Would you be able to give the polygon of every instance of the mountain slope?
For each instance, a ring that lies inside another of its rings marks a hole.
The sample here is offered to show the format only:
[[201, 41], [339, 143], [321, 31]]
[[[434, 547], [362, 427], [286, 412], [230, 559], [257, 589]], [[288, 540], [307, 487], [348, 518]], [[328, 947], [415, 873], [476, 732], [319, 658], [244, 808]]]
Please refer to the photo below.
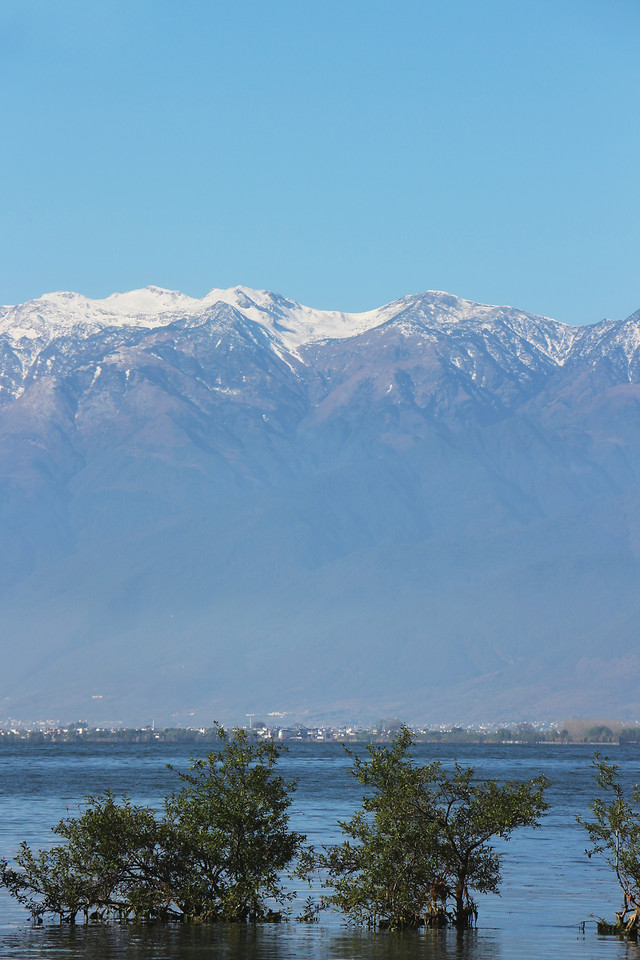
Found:
[[413, 720], [458, 721], [604, 713], [635, 717], [638, 670], [635, 631], [640, 602], [640, 416], [640, 316], [576, 328], [510, 308], [477, 305], [437, 291], [406, 298], [357, 316], [310, 309], [267, 291], [215, 290], [200, 300], [153, 287], [96, 301], [63, 292], [0, 311], [0, 600], [5, 670], [0, 689], [6, 717], [136, 721], [238, 720], [247, 712], [364, 718], [393, 713]]

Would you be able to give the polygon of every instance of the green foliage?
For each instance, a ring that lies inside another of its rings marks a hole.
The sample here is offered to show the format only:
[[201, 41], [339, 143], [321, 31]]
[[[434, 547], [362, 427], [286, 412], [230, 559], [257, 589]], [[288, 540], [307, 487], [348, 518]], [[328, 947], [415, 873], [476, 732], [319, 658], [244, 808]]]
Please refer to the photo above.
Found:
[[585, 734], [585, 741], [592, 743], [612, 743], [618, 741], [618, 737], [607, 725], [599, 724], [589, 728]]
[[524, 783], [474, 780], [474, 768], [456, 765], [451, 773], [443, 769], [439, 761], [416, 767], [410, 759], [411, 737], [405, 726], [390, 746], [368, 745], [368, 759], [364, 760], [347, 751], [353, 760], [352, 774], [367, 789], [361, 808], [351, 820], [339, 824], [348, 839], [318, 855], [317, 861], [334, 891], [324, 901], [339, 907], [354, 924], [397, 928], [450, 923], [467, 927], [476, 916], [476, 906], [470, 892], [498, 892], [501, 856], [488, 842], [497, 835], [507, 838], [517, 826], [538, 826], [538, 820], [547, 807], [542, 795], [548, 781], [542, 776]]
[[18, 869], [11, 868], [5, 860], [0, 861], [0, 884], [25, 905], [35, 919], [53, 913], [62, 921], [74, 923], [78, 912], [87, 920], [91, 912], [94, 919], [146, 919], [167, 910], [167, 899], [161, 878], [162, 829], [151, 810], [133, 806], [126, 797], [120, 805], [108, 791], [104, 796], [87, 798], [85, 811], [80, 817], [64, 819], [52, 830], [68, 842], [34, 854], [24, 842], [15, 859]]
[[198, 919], [234, 921], [276, 919], [276, 915], [267, 907], [267, 899], [282, 905], [288, 897], [282, 887], [281, 874], [299, 851], [304, 837], [288, 828], [288, 812], [295, 784], [275, 774], [274, 767], [283, 748], [271, 741], [255, 742], [249, 740], [245, 731], [236, 729], [231, 738], [219, 727], [223, 749], [193, 763], [190, 772], [178, 774], [185, 786], [166, 801], [166, 817], [171, 839], [173, 888], [184, 914]]
[[0, 884], [29, 910], [36, 921], [49, 914], [73, 924], [79, 914], [86, 920], [142, 920], [251, 921], [279, 919], [280, 914], [267, 905], [280, 906], [289, 898], [281, 884], [281, 875], [299, 851], [305, 837], [288, 829], [288, 811], [296, 784], [277, 775], [274, 767], [283, 748], [270, 742], [253, 743], [242, 729], [228, 732], [217, 726], [220, 747], [204, 759], [193, 761], [189, 771], [178, 774], [184, 786], [166, 799], [162, 818], [147, 808], [133, 806], [126, 797], [118, 804], [111, 793], [87, 799], [82, 815], [62, 820], [52, 831], [67, 842], [34, 854], [23, 842], [12, 866], [0, 859]]
[[596, 771], [595, 779], [602, 792], [602, 796], [595, 799], [590, 808], [593, 819], [587, 820], [577, 817], [577, 821], [583, 825], [588, 834], [591, 845], [586, 851], [588, 857], [600, 855], [615, 873], [623, 895], [622, 909], [616, 916], [615, 930], [636, 937], [640, 923], [640, 791], [638, 785], [632, 786], [630, 799], [626, 798], [618, 776], [619, 765], [609, 763], [607, 758], [602, 759], [596, 752], [593, 764]]

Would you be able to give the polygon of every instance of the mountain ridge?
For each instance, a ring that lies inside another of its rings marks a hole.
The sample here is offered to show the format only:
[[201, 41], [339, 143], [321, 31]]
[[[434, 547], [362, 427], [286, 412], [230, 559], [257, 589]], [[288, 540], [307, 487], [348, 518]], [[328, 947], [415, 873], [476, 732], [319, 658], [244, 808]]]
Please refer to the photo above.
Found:
[[[20, 324], [37, 317], [40, 329], [46, 326], [48, 313], [49, 324], [71, 319], [64, 329], [82, 329], [82, 324], [93, 319], [93, 329], [129, 324], [139, 326], [163, 326], [182, 316], [197, 316], [219, 303], [226, 303], [246, 312], [251, 319], [263, 320], [262, 314], [270, 314], [267, 326], [274, 327], [274, 316], [311, 327], [307, 336], [296, 330], [297, 338], [303, 337], [305, 342], [323, 339], [351, 337], [374, 327], [426, 302], [432, 314], [438, 309], [442, 313], [444, 307], [451, 307], [456, 322], [470, 318], [474, 320], [483, 314], [496, 312], [535, 319], [571, 330], [576, 329], [549, 318], [530, 315], [511, 307], [485, 305], [462, 299], [441, 291], [432, 291], [406, 296], [375, 309], [358, 313], [315, 309], [265, 290], [256, 290], [240, 286], [224, 290], [215, 288], [201, 298], [193, 298], [180, 292], [151, 286], [123, 293], [116, 293], [102, 299], [91, 299], [77, 293], [62, 291], [43, 295], [37, 299], [20, 304], [0, 307], [0, 333], [19, 339], [14, 328], [18, 326], [17, 334], [31, 338], [39, 331]], [[169, 317], [164, 324], [160, 317]]]

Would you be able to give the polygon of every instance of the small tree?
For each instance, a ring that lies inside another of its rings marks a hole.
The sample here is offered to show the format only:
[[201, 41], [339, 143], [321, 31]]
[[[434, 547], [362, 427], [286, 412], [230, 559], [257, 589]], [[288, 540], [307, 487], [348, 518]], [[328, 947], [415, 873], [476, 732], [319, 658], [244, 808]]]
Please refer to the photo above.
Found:
[[[596, 772], [595, 779], [604, 796], [595, 799], [590, 808], [593, 819], [585, 820], [580, 817], [575, 818], [587, 831], [592, 846], [586, 850], [587, 857], [600, 854], [615, 873], [623, 895], [622, 909], [615, 914], [616, 920], [613, 930], [637, 938], [640, 921], [640, 790], [637, 784], [632, 787], [630, 800], [626, 799], [618, 775], [619, 765], [609, 763], [607, 758], [601, 760], [597, 751], [593, 763]], [[607, 932], [610, 925], [602, 922], [598, 932]]]
[[348, 840], [324, 851], [317, 861], [326, 871], [333, 891], [324, 902], [338, 906], [355, 923], [391, 928], [450, 923], [464, 928], [476, 917], [476, 905], [470, 892], [498, 892], [501, 856], [489, 843], [495, 835], [507, 840], [516, 826], [536, 826], [547, 805], [542, 795], [547, 783], [545, 777], [519, 782], [475, 781], [473, 768], [456, 765], [451, 773], [443, 769], [439, 761], [416, 767], [408, 756], [413, 741], [405, 726], [390, 746], [369, 745], [367, 761], [347, 751], [353, 760], [352, 774], [368, 789], [360, 809], [350, 821], [339, 823]]
[[118, 804], [111, 793], [88, 799], [82, 815], [62, 820], [52, 831], [67, 842], [34, 854], [23, 842], [12, 866], [0, 859], [0, 884], [30, 911], [35, 921], [50, 913], [72, 924], [80, 913], [86, 920], [147, 920], [254, 921], [280, 918], [267, 904], [282, 905], [289, 897], [282, 885], [282, 873], [298, 852], [305, 837], [288, 828], [288, 812], [295, 784], [275, 774], [275, 765], [283, 747], [270, 742], [253, 743], [242, 729], [228, 733], [218, 725], [217, 732], [222, 746], [204, 759], [193, 761], [188, 772], [179, 774], [183, 788], [166, 799], [163, 818], [146, 807], [135, 807], [126, 797]]
[[198, 919], [236, 921], [278, 919], [278, 914], [268, 908], [267, 900], [281, 905], [292, 896], [284, 892], [282, 873], [300, 850], [304, 836], [289, 829], [288, 811], [296, 782], [283, 780], [273, 769], [284, 747], [271, 741], [253, 742], [241, 728], [229, 734], [219, 725], [217, 730], [222, 746], [204, 759], [193, 762], [189, 772], [178, 774], [185, 786], [166, 801], [166, 820], [170, 834], [170, 868], [172, 888], [184, 914]]
[[56, 915], [59, 919], [74, 924], [78, 914], [95, 919], [148, 919], [162, 915], [169, 909], [166, 886], [162, 881], [161, 856], [163, 830], [150, 809], [135, 806], [125, 797], [120, 805], [108, 791], [104, 796], [87, 798], [85, 810], [80, 817], [63, 819], [52, 830], [68, 842], [34, 854], [26, 843], [22, 844], [15, 859], [17, 869], [9, 866], [6, 860], [0, 861], [0, 883], [20, 902], [24, 904], [36, 920], [49, 913]]

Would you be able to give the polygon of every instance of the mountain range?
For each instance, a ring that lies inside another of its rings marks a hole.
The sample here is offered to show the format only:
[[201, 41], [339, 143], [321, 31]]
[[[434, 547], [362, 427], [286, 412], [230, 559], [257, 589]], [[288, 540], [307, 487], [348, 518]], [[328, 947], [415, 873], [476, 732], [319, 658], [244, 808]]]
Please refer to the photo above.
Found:
[[201, 299], [152, 287], [95, 300], [67, 292], [0, 309], [0, 598], [3, 660], [0, 719], [84, 719], [92, 723], [209, 723], [277, 713], [295, 719], [371, 721], [386, 715], [423, 723], [461, 723], [590, 716], [638, 717], [640, 590], [640, 311], [624, 320], [575, 327], [508, 307], [480, 305], [432, 290], [359, 315], [315, 310], [273, 293], [240, 287], [212, 291]]

